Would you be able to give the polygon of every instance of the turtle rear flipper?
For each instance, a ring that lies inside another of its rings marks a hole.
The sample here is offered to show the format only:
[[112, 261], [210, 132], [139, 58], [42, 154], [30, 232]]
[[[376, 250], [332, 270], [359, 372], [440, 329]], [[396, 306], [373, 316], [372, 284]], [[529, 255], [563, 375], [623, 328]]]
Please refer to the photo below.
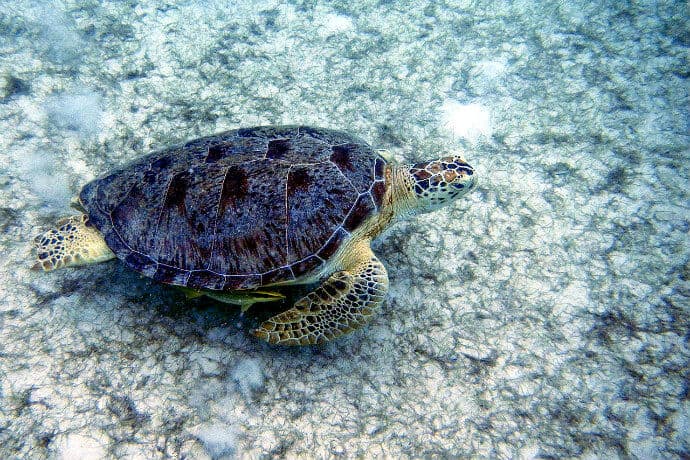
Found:
[[388, 288], [388, 278], [385, 268], [372, 252], [368, 241], [363, 241], [352, 247], [346, 265], [347, 269], [333, 274], [316, 289], [298, 301], [292, 308], [269, 319], [252, 332], [255, 336], [273, 344], [290, 345], [306, 345], [323, 343], [352, 331], [368, 322], [384, 301]]
[[116, 257], [108, 247], [100, 232], [95, 228], [87, 224], [88, 217], [83, 214], [62, 219], [57, 222], [57, 228], [51, 229], [34, 239], [38, 259], [32, 268], [36, 270], [41, 269], [49, 271], [64, 267], [86, 265], [109, 260]]

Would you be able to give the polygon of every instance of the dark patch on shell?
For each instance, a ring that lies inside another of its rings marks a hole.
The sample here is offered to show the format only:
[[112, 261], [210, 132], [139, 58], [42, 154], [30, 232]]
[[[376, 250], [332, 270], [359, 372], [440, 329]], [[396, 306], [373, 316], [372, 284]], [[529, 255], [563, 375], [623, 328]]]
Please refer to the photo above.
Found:
[[225, 214], [226, 210], [231, 207], [236, 207], [246, 196], [248, 192], [248, 178], [246, 173], [241, 167], [233, 165], [228, 168], [225, 174], [220, 197], [218, 214], [221, 215]]
[[207, 163], [214, 163], [218, 161], [224, 157], [226, 153], [226, 149], [225, 149], [223, 144], [216, 144], [214, 145], [210, 145], [208, 148], [207, 154], [204, 160]]
[[348, 235], [341, 226], [340, 226], [323, 247], [317, 254], [321, 259], [326, 260], [330, 259], [341, 245], [343, 241], [345, 241]]
[[334, 164], [336, 164], [341, 171], [348, 170], [352, 171], [354, 167], [351, 161], [350, 153], [354, 146], [345, 144], [347, 145], [341, 145], [333, 146], [332, 149], [333, 153], [331, 154], [330, 159]]
[[187, 170], [174, 175], [171, 180], [164, 202], [164, 207], [169, 208], [176, 207], [179, 213], [185, 213], [184, 205], [186, 193], [190, 185], [190, 176]]
[[268, 146], [266, 156], [267, 158], [278, 159], [283, 158], [289, 151], [290, 153], [292, 142], [288, 139], [276, 139], [268, 142]]
[[312, 182], [308, 171], [308, 167], [303, 166], [292, 168], [288, 174], [287, 185], [287, 198], [289, 202], [298, 191], [308, 191], [309, 186]]
[[351, 232], [368, 216], [373, 212], [375, 208], [371, 197], [368, 193], [359, 197], [355, 205], [344, 223], [343, 228], [348, 231]]
[[172, 159], [168, 156], [164, 156], [152, 162], [151, 167], [151, 169], [155, 171], [159, 171], [168, 168], [172, 162]]
[[379, 181], [384, 179], [385, 169], [385, 161], [381, 158], [376, 158], [375, 163], [375, 180]]
[[372, 191], [371, 191], [373, 199], [377, 209], [381, 207], [385, 193], [386, 189], [385, 183], [382, 181], [376, 181], [372, 187]]

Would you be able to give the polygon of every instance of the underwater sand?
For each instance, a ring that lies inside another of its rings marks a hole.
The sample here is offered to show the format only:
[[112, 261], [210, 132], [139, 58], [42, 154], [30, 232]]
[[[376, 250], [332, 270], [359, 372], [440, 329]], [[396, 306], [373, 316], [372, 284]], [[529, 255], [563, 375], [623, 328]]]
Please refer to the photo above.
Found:
[[[568, 2], [404, 1], [370, 2], [18, 1], [0, 0], [0, 367], [0, 458], [437, 458], [460, 457], [525, 458], [686, 458], [690, 456], [689, 347], [690, 246], [689, 9], [687, 2]], [[69, 210], [69, 201], [88, 180], [157, 148], [231, 128], [277, 123], [302, 123], [349, 130], [406, 162], [458, 151], [479, 171], [480, 187], [452, 207], [396, 225], [373, 246], [389, 270], [391, 289], [387, 303], [369, 326], [324, 347], [280, 349], [259, 342], [247, 333], [257, 318], [207, 299], [190, 301], [174, 290], [156, 285], [114, 262], [48, 274], [30, 271], [32, 238]]]

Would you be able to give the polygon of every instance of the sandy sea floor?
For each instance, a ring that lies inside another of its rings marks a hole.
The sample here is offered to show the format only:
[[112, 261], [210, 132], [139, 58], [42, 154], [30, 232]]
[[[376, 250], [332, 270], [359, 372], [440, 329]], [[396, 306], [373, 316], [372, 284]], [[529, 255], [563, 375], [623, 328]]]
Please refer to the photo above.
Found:
[[[690, 276], [689, 8], [686, 2], [634, 2], [338, 1], [332, 2], [54, 1], [0, 1], [0, 458], [290, 458], [299, 457], [687, 458], [690, 454], [689, 350]], [[384, 308], [369, 326], [328, 346], [298, 349], [272, 348], [247, 334], [257, 317], [206, 299], [190, 301], [174, 290], [154, 284], [114, 262], [48, 274], [32, 271], [31, 240], [60, 216], [70, 213], [69, 201], [88, 180], [156, 148], [236, 127], [282, 123], [303, 123], [351, 131], [404, 162], [462, 151], [481, 177], [479, 189], [449, 208], [399, 224], [373, 245], [389, 271], [391, 290]]]

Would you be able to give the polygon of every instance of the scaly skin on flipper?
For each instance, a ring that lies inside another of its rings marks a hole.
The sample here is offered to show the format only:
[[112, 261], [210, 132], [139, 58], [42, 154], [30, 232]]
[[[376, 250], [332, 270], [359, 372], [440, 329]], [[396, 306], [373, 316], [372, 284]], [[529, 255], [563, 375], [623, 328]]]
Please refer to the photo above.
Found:
[[77, 266], [100, 262], [116, 258], [106, 244], [100, 232], [88, 224], [88, 217], [84, 214], [65, 218], [58, 221], [55, 228], [49, 230], [38, 237], [34, 241], [36, 248], [37, 260], [32, 268], [49, 271], [64, 267]]
[[269, 319], [253, 332], [255, 336], [273, 344], [288, 345], [306, 345], [317, 344], [329, 341], [360, 327], [369, 321], [383, 302], [388, 290], [388, 277], [384, 266], [375, 256], [371, 250], [369, 241], [360, 241], [351, 248], [351, 253], [346, 261], [345, 270], [334, 273], [316, 289], [295, 303], [294, 307]]

